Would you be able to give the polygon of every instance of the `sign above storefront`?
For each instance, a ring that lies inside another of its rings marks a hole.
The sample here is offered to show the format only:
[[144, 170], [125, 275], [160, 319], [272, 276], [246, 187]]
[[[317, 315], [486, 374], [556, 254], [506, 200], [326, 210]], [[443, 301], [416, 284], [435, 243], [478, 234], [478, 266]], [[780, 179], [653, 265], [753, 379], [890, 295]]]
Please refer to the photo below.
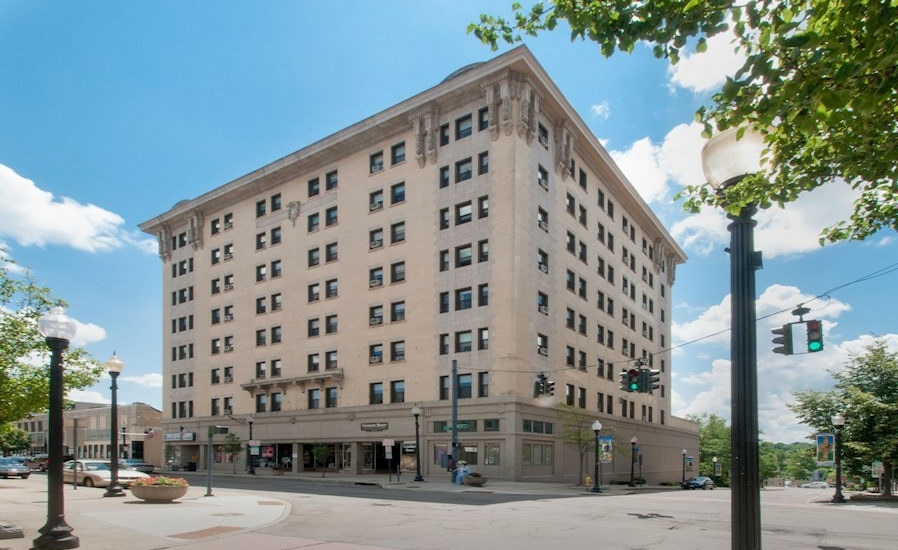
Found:
[[387, 430], [389, 426], [389, 422], [372, 422], [364, 423], [363, 421], [360, 425], [362, 431], [372, 432], [375, 431], [383, 431]]

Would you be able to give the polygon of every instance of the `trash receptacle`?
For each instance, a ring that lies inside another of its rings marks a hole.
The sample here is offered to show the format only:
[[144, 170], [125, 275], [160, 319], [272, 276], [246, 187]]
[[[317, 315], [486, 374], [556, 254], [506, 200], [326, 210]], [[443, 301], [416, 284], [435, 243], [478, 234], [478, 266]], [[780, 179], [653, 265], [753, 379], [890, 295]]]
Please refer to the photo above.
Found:
[[197, 471], [197, 463], [195, 462], [188, 462], [187, 465], [187, 471], [189, 471], [193, 472]]

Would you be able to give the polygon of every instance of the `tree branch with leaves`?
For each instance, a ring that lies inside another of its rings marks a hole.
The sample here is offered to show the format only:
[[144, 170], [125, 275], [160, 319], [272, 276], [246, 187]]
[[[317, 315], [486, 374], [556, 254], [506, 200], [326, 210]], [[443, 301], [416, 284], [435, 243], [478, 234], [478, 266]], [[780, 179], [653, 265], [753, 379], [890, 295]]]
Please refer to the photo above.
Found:
[[714, 0], [559, 0], [533, 3], [528, 9], [515, 2], [511, 19], [485, 14], [467, 30], [495, 50], [500, 42], [514, 43], [544, 31], [554, 31], [562, 20], [570, 27], [571, 39], [595, 41], [604, 56], [633, 51], [640, 42], [651, 44], [654, 55], [676, 65], [686, 47], [703, 53], [710, 37], [731, 32], [734, 49], [744, 54], [745, 63], [696, 114], [706, 134], [732, 127], [751, 126], [765, 134], [771, 171], [763, 177], [749, 177], [719, 193], [705, 183], [689, 184], [677, 195], [691, 212], [706, 206], [720, 207], [736, 215], [745, 205], [782, 206], [830, 181], [841, 181], [859, 192], [851, 217], [821, 230], [820, 243], [864, 239], [884, 228], [898, 229], [898, 123], [898, 21], [898, 0], [856, 0], [848, 3], [825, 0], [760, 0], [745, 2]]

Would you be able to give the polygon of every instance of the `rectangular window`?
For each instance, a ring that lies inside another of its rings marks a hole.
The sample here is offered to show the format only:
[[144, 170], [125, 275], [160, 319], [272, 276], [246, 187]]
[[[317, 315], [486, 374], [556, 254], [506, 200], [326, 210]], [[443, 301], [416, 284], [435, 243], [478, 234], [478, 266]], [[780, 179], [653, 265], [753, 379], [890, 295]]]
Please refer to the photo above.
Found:
[[485, 107], [478, 110], [478, 130], [482, 131], [488, 128], [489, 122], [489, 107]]
[[457, 268], [471, 265], [472, 261], [472, 247], [469, 243], [469, 245], [460, 246], [455, 249], [455, 267]]
[[320, 367], [320, 359], [319, 354], [315, 353], [307, 355], [307, 368], [308, 372], [318, 372]]
[[391, 164], [395, 165], [405, 161], [406, 151], [405, 142], [404, 142], [391, 146]]
[[319, 283], [313, 283], [308, 286], [308, 301], [313, 302], [318, 301], [320, 297], [320, 287]]
[[391, 322], [399, 322], [405, 320], [405, 301], [398, 301], [400, 302], [395, 302], [390, 305]]
[[403, 380], [393, 381], [390, 384], [390, 399], [391, 403], [401, 403], [405, 402], [405, 384]]
[[472, 158], [468, 158], [463, 160], [456, 163], [455, 168], [455, 182], [457, 183], [471, 179], [472, 175]]
[[312, 213], [308, 215], [307, 222], [307, 228], [309, 232], [313, 232], [318, 230], [320, 226], [320, 214], [316, 212], [317, 213]]
[[391, 283], [396, 283], [404, 281], [406, 277], [405, 266], [405, 262], [398, 262], [391, 265]]
[[472, 347], [472, 335], [471, 331], [462, 331], [460, 332], [456, 332], [455, 337], [455, 352], [467, 352], [471, 351]]
[[325, 388], [325, 408], [333, 408], [337, 407], [338, 400], [337, 399], [337, 388], [335, 387]]
[[478, 199], [478, 217], [482, 219], [483, 218], [488, 217], [489, 213], [489, 201], [488, 196], [483, 196]]
[[383, 202], [384, 196], [382, 190], [377, 190], [369, 194], [369, 211], [373, 212], [379, 210], [383, 207]]
[[[478, 375], [478, 397], [489, 397], [489, 372], [479, 372]], [[485, 419], [484, 424], [484, 431], [491, 431], [486, 427], [489, 425], [489, 421]]]
[[320, 409], [320, 389], [309, 389], [308, 392], [308, 409]]
[[383, 404], [383, 384], [379, 382], [374, 383], [369, 383], [369, 404]]
[[399, 222], [391, 226], [391, 243], [397, 243], [405, 241], [405, 222]]
[[470, 222], [473, 216], [472, 203], [469, 201], [464, 203], [456, 205], [455, 210], [455, 220], [456, 225], [464, 224]]
[[457, 310], [472, 309], [472, 289], [470, 287], [461, 289], [455, 291], [455, 309]]
[[326, 190], [329, 191], [338, 188], [338, 174], [337, 169], [333, 171], [326, 174]]
[[487, 283], [478, 285], [478, 306], [487, 306], [489, 303], [489, 287]]
[[263, 217], [266, 213], [267, 202], [265, 200], [261, 200], [256, 202], [256, 217]]
[[444, 188], [448, 187], [450, 182], [450, 174], [448, 165], [440, 168], [439, 175], [439, 187]]
[[312, 197], [318, 195], [320, 192], [320, 185], [319, 178], [316, 177], [308, 181], [308, 197]]
[[383, 151], [379, 151], [371, 155], [370, 154], [369, 163], [370, 173], [380, 172], [383, 168]]
[[396, 204], [401, 203], [405, 201], [405, 186], [404, 182], [400, 182], [391, 186], [391, 204]]
[[330, 227], [337, 224], [338, 220], [338, 207], [334, 206], [329, 208], [325, 211], [326, 219], [326, 226]]
[[441, 125], [439, 130], [440, 134], [440, 146], [448, 145], [450, 136], [449, 129], [449, 123]]
[[391, 342], [390, 347], [390, 357], [391, 361], [404, 361], [406, 357], [405, 354], [405, 341], [397, 341], [395, 342]]
[[338, 319], [337, 315], [330, 315], [325, 318], [326, 322], [326, 334], [332, 334], [338, 332]]
[[271, 229], [270, 235], [271, 245], [273, 246], [282, 243], [282, 231], [280, 227], [275, 228]]
[[308, 320], [308, 329], [307, 333], [309, 337], [319, 336], [320, 332], [320, 320], [316, 318]]
[[332, 298], [338, 296], [338, 280], [336, 279], [326, 280], [325, 287], [325, 294], [326, 298]]
[[473, 378], [472, 374], [459, 374], [458, 377], [458, 393], [457, 395], [459, 399], [472, 398], [473, 396], [472, 386]]
[[456, 130], [455, 133], [455, 139], [458, 140], [470, 136], [472, 132], [472, 117], [470, 114], [456, 120], [455, 125]]
[[478, 175], [482, 175], [488, 173], [489, 169], [489, 159], [488, 152], [483, 152], [478, 155]]
[[338, 243], [330, 243], [325, 246], [326, 262], [330, 262], [338, 260]]
[[316, 266], [320, 264], [320, 252], [318, 248], [315, 248], [308, 251], [308, 267], [312, 267]]

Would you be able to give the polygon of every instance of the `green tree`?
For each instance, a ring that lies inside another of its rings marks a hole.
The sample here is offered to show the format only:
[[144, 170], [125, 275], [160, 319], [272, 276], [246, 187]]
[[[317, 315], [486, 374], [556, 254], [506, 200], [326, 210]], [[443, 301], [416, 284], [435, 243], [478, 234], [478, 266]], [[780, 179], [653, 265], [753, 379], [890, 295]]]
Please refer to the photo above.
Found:
[[[321, 444], [317, 444], [312, 448], [313, 462], [313, 469], [317, 471], [318, 462], [325, 463], [330, 453], [330, 449], [327, 445]], [[322, 477], [325, 477], [325, 470], [322, 470]]]
[[766, 482], [770, 478], [779, 477], [781, 472], [781, 465], [784, 459], [784, 453], [776, 447], [774, 443], [765, 441], [759, 442], [759, 474], [762, 481]]
[[721, 465], [721, 475], [715, 478], [720, 485], [729, 485], [729, 469], [731, 452], [731, 430], [723, 417], [713, 413], [704, 413], [700, 415], [687, 415], [688, 420], [699, 424], [700, 452], [698, 471], [703, 474], [713, 474], [714, 470], [713, 458], [716, 457]]
[[846, 423], [842, 431], [842, 453], [847, 472], [858, 471], [861, 464], [869, 464], [875, 460], [882, 460], [884, 468], [883, 486], [887, 495], [891, 495], [891, 475], [893, 466], [898, 458], [898, 432], [895, 428], [898, 423], [898, 353], [889, 351], [885, 340], [879, 339], [864, 348], [864, 354], [852, 355], [846, 363], [843, 370], [830, 372], [835, 380], [834, 389], [824, 392], [810, 391], [794, 393], [796, 402], [789, 407], [803, 423], [808, 424], [816, 432], [829, 432], [833, 430], [832, 417], [838, 413], [845, 415]]
[[817, 469], [815, 451], [814, 445], [808, 443], [793, 443], [786, 452], [783, 470], [783, 476], [788, 479], [793, 480], [806, 480], [811, 478], [811, 472]]
[[589, 452], [595, 448], [595, 432], [591, 429], [595, 418], [587, 414], [585, 409], [579, 409], [566, 404], [559, 404], [559, 418], [562, 422], [561, 442], [576, 448], [579, 455], [579, 467], [578, 486], [585, 481], [585, 463]]
[[236, 473], [236, 466], [238, 459], [241, 455], [243, 448], [243, 446], [238, 435], [232, 433], [228, 433], [225, 438], [225, 442], [223, 446], [223, 449], [226, 454], [230, 456], [230, 460], [233, 465], [233, 473]]
[[[20, 277], [13, 277], [9, 269], [16, 263], [7, 257], [5, 249], [0, 248], [0, 425], [22, 418], [29, 413], [46, 411], [49, 405], [49, 350], [37, 327], [37, 319], [57, 304], [66, 305], [63, 301], [53, 298], [51, 290], [37, 284], [29, 272], [25, 271]], [[64, 353], [64, 386], [66, 390], [89, 387], [96, 382], [104, 368], [82, 349], [71, 347]]]
[[744, 65], [712, 96], [713, 105], [700, 108], [696, 115], [709, 136], [713, 127], [720, 129], [749, 125], [765, 133], [773, 172], [765, 177], [750, 177], [718, 194], [706, 184], [686, 186], [681, 194], [691, 211], [706, 205], [719, 206], [734, 214], [747, 204], [785, 204], [831, 180], [840, 180], [862, 192], [850, 217], [822, 230], [821, 241], [862, 240], [885, 226], [898, 230], [898, 187], [894, 184], [898, 166], [898, 127], [894, 123], [898, 110], [898, 52], [894, 38], [898, 33], [898, 2], [891, 0], [854, 0], [846, 3], [827, 0], [757, 0], [740, 4], [727, 0], [558, 0], [535, 3], [527, 9], [514, 2], [510, 19], [485, 14], [467, 30], [495, 49], [500, 40], [510, 43], [556, 28], [560, 21], [568, 22], [572, 39], [596, 41], [603, 55], [610, 56], [616, 51], [632, 52], [638, 42], [652, 43], [655, 56], [677, 64], [682, 50], [692, 45], [698, 53], [707, 50], [707, 38], [726, 32], [734, 34], [734, 48], [746, 55]]
[[31, 443], [29, 434], [21, 429], [16, 428], [10, 424], [0, 425], [0, 453], [7, 455], [21, 450], [28, 449]]

